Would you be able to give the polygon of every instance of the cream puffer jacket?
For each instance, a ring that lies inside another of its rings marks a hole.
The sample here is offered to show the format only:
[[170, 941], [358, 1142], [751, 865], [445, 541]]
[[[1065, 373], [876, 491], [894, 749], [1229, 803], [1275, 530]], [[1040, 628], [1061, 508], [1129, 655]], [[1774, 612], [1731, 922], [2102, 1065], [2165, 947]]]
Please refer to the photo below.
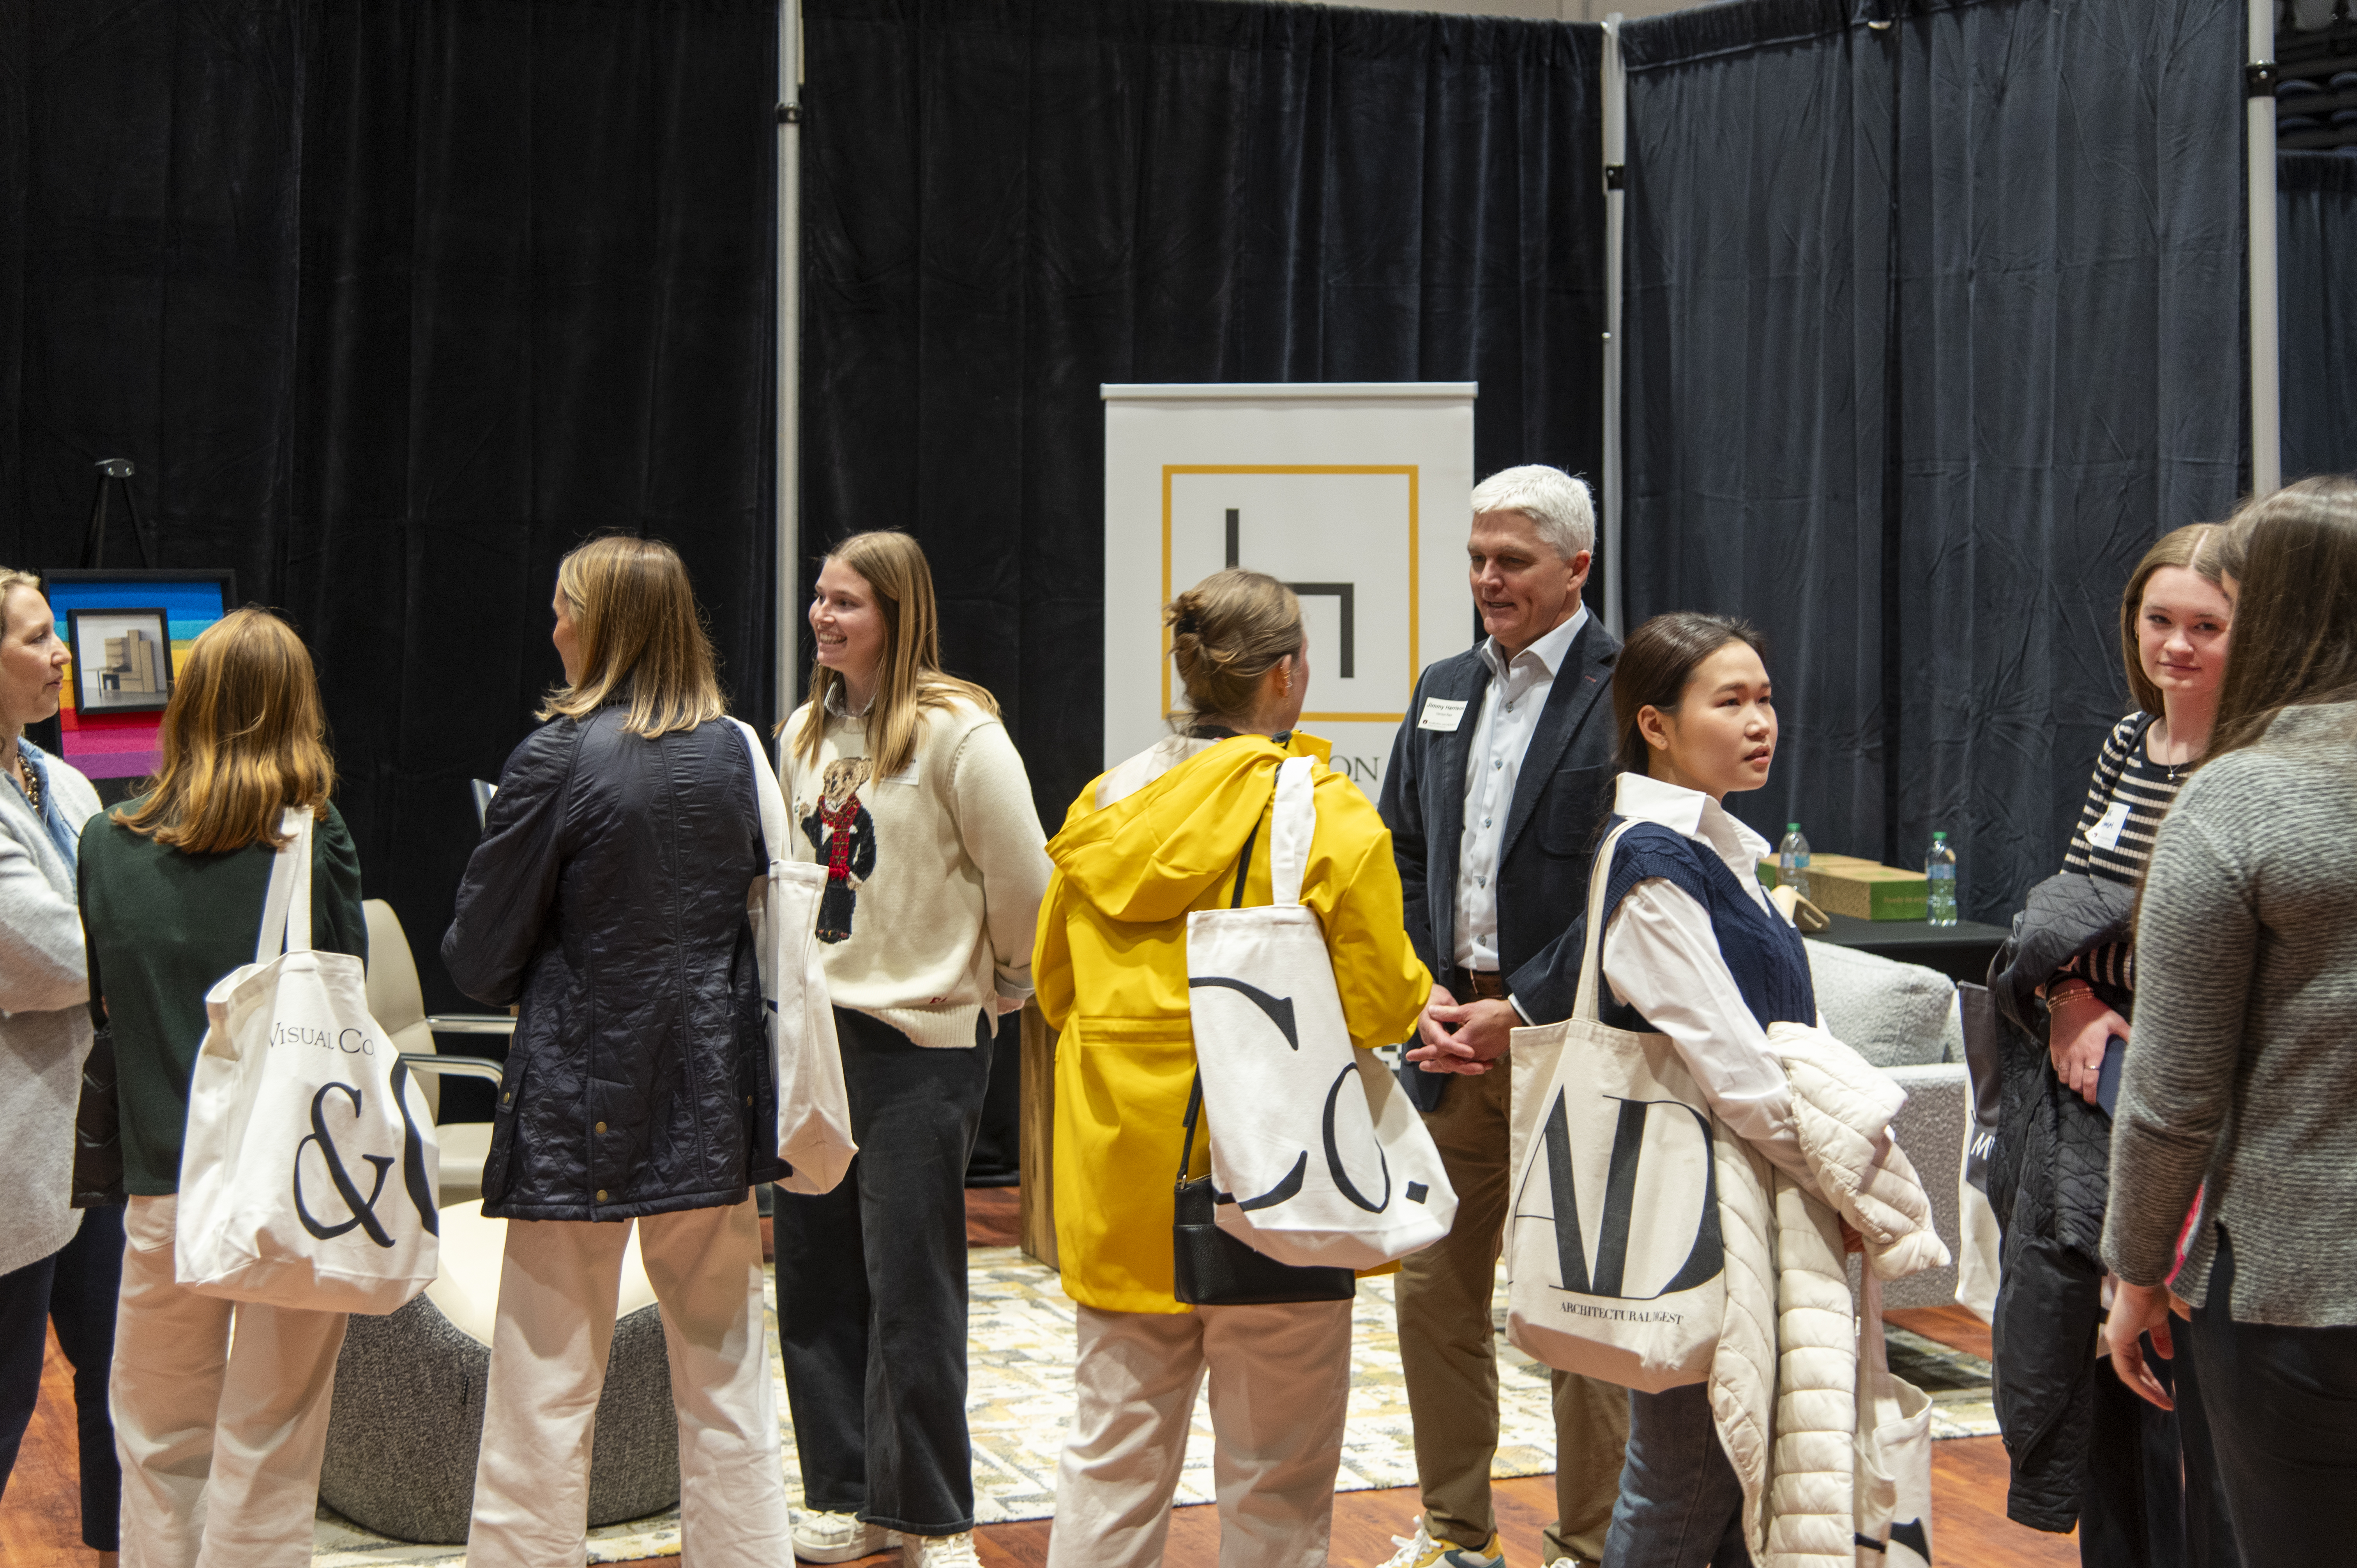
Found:
[[1844, 1219], [1862, 1234], [1866, 1263], [1887, 1281], [1949, 1262], [1915, 1171], [1888, 1129], [1906, 1096], [1889, 1078], [1821, 1028], [1780, 1022], [1769, 1026], [1768, 1041], [1790, 1081], [1797, 1133], [1815, 1190], [1804, 1187], [1741, 1141], [1725, 1134], [1714, 1140], [1727, 1269], [1727, 1307], [1707, 1386], [1716, 1428], [1744, 1489], [1747, 1543], [1759, 1568], [1852, 1568], [1855, 1563], [1857, 1325], [1839, 1227]]

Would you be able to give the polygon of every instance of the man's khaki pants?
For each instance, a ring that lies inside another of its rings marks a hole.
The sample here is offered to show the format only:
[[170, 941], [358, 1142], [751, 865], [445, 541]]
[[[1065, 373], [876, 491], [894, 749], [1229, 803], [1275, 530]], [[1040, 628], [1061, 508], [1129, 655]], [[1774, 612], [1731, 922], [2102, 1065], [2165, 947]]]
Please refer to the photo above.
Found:
[[313, 1555], [314, 1519], [337, 1360], [347, 1316], [235, 1303], [185, 1288], [176, 1282], [176, 1197], [133, 1197], [125, 1212], [125, 1246], [109, 1400], [123, 1474], [120, 1558], [124, 1568], [307, 1568]]
[[[1433, 1537], [1478, 1550], [1496, 1530], [1489, 1476], [1499, 1437], [1498, 1384], [1491, 1308], [1496, 1267], [1510, 1205], [1509, 1063], [1502, 1058], [1485, 1074], [1454, 1076], [1437, 1111], [1425, 1118], [1459, 1201], [1449, 1236], [1405, 1260], [1396, 1284], [1397, 1326], [1426, 1530]], [[1552, 1378], [1556, 1433], [1557, 1522], [1544, 1533], [1545, 1563], [1566, 1556], [1585, 1566], [1600, 1563], [1620, 1480], [1628, 1431], [1628, 1391], [1616, 1385], [1557, 1370]]]
[[749, 1193], [739, 1204], [654, 1215], [629, 1222], [511, 1220], [507, 1231], [468, 1551], [469, 1568], [574, 1568], [584, 1561], [595, 1420], [615, 1326], [622, 1259], [634, 1223], [663, 1324], [679, 1436], [683, 1559], [702, 1568], [785, 1568], [792, 1560], [771, 1364], [764, 1326], [763, 1278], [755, 1202]]
[[1350, 1382], [1351, 1301], [1337, 1302], [1203, 1307], [1179, 1314], [1125, 1313], [1079, 1306], [1075, 1413], [1059, 1468], [1048, 1568], [1154, 1568], [1161, 1563], [1197, 1391], [1208, 1371], [1222, 1568], [1325, 1568]]

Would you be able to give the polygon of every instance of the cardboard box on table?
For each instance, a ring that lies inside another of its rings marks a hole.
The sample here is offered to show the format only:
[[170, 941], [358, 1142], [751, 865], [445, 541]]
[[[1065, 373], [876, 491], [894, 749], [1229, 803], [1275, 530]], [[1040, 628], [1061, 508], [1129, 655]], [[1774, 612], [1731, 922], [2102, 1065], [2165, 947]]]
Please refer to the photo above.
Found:
[[[1809, 869], [1810, 901], [1827, 913], [1876, 921], [1921, 921], [1927, 917], [1928, 884], [1924, 874], [1879, 865], [1861, 857], [1813, 853]], [[1760, 881], [1770, 889], [1779, 884], [1777, 863], [1765, 857], [1758, 864]]]

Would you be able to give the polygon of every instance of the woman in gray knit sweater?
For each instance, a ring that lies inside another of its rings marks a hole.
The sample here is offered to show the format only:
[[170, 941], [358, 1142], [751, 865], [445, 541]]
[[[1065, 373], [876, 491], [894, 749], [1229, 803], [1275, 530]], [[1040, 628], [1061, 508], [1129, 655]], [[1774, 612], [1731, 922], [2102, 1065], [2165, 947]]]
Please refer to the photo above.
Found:
[[2357, 1530], [2357, 478], [2306, 479], [2245, 509], [2226, 564], [2237, 589], [2234, 641], [2210, 757], [2181, 789], [2151, 852], [2136, 940], [2139, 1004], [2115, 1115], [2104, 1258], [2120, 1281], [2110, 1338], [2119, 1376], [2157, 1404], [2168, 1402], [2136, 1348], [2140, 1329], [2169, 1355], [2170, 1314], [2190, 1318], [2178, 1370], [2205, 1405], [2242, 1559], [2251, 1564], [2347, 1562]]

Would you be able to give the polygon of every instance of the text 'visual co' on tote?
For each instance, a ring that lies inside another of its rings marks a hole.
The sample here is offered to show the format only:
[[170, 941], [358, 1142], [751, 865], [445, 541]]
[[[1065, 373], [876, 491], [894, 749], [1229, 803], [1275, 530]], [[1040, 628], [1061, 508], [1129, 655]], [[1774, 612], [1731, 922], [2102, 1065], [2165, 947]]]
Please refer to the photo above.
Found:
[[284, 813], [253, 962], [231, 972], [206, 993], [208, 1028], [192, 1073], [177, 1208], [176, 1282], [203, 1294], [286, 1308], [385, 1314], [406, 1303], [436, 1277], [438, 1262], [438, 1154], [431, 1115], [422, 1092], [367, 1008], [364, 962], [357, 956], [312, 950], [312, 813], [292, 806]]
[[1190, 912], [1187, 935], [1191, 1023], [1210, 1131], [1217, 1225], [1261, 1252], [1292, 1265], [1371, 1269], [1424, 1248], [1448, 1233], [1458, 1203], [1428, 1131], [1382, 1060], [1352, 1045], [1320, 921], [1299, 899], [1316, 825], [1312, 758], [1289, 757], [1278, 767], [1271, 823], [1272, 905]]
[[1741, 1159], [1741, 1145], [1719, 1124], [1667, 1036], [1611, 1028], [1598, 1020], [1600, 930], [1613, 853], [1631, 824], [1624, 822], [1607, 838], [1593, 864], [1580, 979], [1572, 1017], [1559, 1024], [1512, 1032], [1511, 1163], [1513, 1199], [1507, 1232], [1509, 1340], [1546, 1365], [1649, 1392], [1705, 1380], [1726, 1309], [1726, 1280], [1717, 1181], [1721, 1158]]

